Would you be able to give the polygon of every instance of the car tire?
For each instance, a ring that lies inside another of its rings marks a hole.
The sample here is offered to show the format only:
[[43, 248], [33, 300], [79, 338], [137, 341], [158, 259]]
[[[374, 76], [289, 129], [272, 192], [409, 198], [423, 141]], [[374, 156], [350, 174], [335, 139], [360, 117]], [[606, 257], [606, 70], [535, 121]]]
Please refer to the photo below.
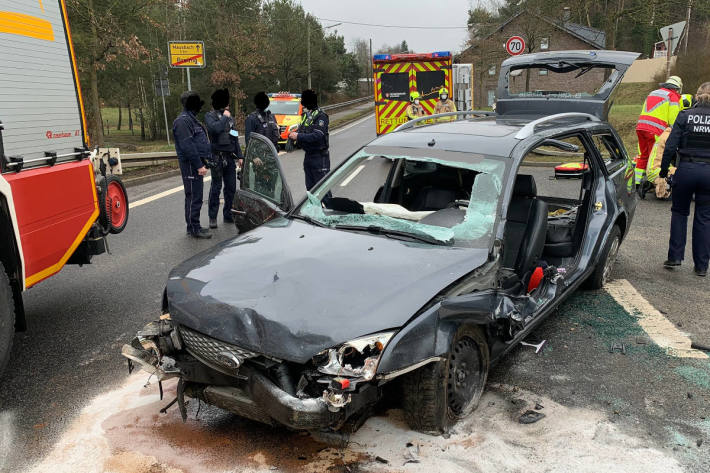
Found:
[[0, 376], [6, 366], [10, 356], [13, 338], [15, 330], [15, 304], [12, 289], [9, 278], [2, 263], [0, 263]]
[[406, 375], [402, 381], [403, 395], [403, 407], [407, 421], [412, 429], [425, 433], [437, 435], [447, 432], [455, 423], [466, 417], [477, 407], [486, 382], [490, 363], [488, 346], [482, 331], [476, 327], [462, 327], [457, 332], [453, 339], [449, 354], [445, 360], [428, 364]]
[[610, 278], [610, 274], [617, 257], [620, 244], [621, 244], [621, 231], [619, 226], [615, 225], [612, 230], [608, 238], [593, 272], [584, 283], [584, 288], [595, 290], [603, 288]]

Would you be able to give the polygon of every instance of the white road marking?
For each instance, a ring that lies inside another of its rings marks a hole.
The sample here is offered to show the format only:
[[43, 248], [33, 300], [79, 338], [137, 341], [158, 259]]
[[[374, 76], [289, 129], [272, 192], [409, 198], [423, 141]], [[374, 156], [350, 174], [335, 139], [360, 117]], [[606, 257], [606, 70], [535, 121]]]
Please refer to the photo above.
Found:
[[[179, 186], [139, 200], [129, 204], [130, 209], [133, 209], [154, 201], [173, 194], [183, 191], [184, 187], [182, 185]], [[207, 176], [203, 178], [203, 183], [211, 181], [211, 176]]]
[[340, 185], [341, 187], [345, 187], [363, 170], [365, 166], [366, 165], [362, 164], [351, 173]]
[[677, 357], [707, 359], [708, 355], [702, 351], [691, 348], [691, 340], [687, 335], [677, 329], [674, 324], [665, 317], [644, 298], [627, 280], [622, 279], [608, 283], [604, 288], [631, 316], [636, 318], [639, 324], [654, 342], [660, 347], [666, 350], [667, 354]]

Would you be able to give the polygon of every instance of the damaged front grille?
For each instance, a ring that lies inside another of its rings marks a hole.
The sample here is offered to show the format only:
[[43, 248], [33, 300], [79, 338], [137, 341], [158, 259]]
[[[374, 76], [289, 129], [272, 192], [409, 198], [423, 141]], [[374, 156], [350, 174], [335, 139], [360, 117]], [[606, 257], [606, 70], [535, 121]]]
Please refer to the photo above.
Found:
[[237, 376], [239, 368], [247, 359], [256, 358], [259, 354], [241, 348], [218, 340], [183, 326], [181, 326], [179, 330], [186, 349], [189, 353], [202, 362], [221, 372], [233, 376]]

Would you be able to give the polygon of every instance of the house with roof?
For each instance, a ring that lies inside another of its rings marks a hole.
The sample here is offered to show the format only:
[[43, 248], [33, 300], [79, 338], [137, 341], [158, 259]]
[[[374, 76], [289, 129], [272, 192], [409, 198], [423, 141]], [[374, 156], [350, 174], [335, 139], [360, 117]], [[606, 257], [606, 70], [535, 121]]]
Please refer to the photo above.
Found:
[[[569, 18], [569, 8], [565, 8], [558, 19], [544, 16], [523, 10], [496, 27], [493, 31], [479, 37], [472, 31], [472, 44], [458, 56], [456, 62], [474, 64], [474, 108], [492, 107], [495, 103], [498, 78], [501, 63], [509, 56], [505, 47], [506, 41], [513, 36], [521, 36], [525, 41], [525, 53], [533, 53], [564, 50], [599, 50], [605, 48], [606, 40], [605, 31], [571, 22]], [[544, 69], [526, 71], [517, 71], [520, 75], [511, 79], [511, 87], [516, 87], [521, 91], [532, 92], [538, 90], [562, 90], [570, 92], [587, 92], [601, 85], [605, 79], [603, 70], [592, 71], [579, 77], [557, 74], [551, 75]]]

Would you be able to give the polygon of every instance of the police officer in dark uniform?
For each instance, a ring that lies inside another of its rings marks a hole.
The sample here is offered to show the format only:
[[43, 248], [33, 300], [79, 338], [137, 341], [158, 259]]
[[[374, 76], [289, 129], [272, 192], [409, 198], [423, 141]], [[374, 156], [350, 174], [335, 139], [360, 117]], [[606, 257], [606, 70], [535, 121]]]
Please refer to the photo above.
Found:
[[318, 108], [316, 92], [309, 89], [302, 92], [301, 103], [306, 110], [303, 112], [301, 122], [296, 132], [292, 132], [289, 137], [305, 151], [304, 166], [306, 189], [311, 190], [330, 170], [329, 145], [329, 119], [327, 114]]
[[676, 171], [672, 178], [672, 209], [671, 232], [669, 244], [668, 259], [663, 265], [669, 269], [680, 266], [684, 258], [687, 229], [687, 220], [693, 195], [695, 196], [695, 214], [693, 223], [692, 246], [695, 273], [699, 276], [706, 276], [710, 257], [710, 81], [700, 86], [696, 95], [697, 102], [694, 107], [680, 112], [676, 120], [665, 146], [659, 176], [663, 178], [667, 177], [671, 160], [677, 155], [678, 162]]
[[223, 217], [225, 223], [235, 223], [231, 214], [231, 208], [236, 190], [236, 160], [242, 160], [243, 156], [234, 121], [229, 110], [230, 97], [228, 89], [218, 89], [211, 96], [213, 109], [205, 115], [205, 123], [207, 127], [211, 144], [212, 157], [210, 161], [211, 183], [208, 204], [209, 228], [217, 228], [217, 218], [220, 201], [220, 193], [224, 185], [224, 196]]
[[184, 110], [175, 120], [173, 124], [173, 135], [185, 192], [185, 217], [188, 235], [197, 238], [208, 239], [212, 236], [208, 230], [201, 227], [200, 222], [200, 212], [203, 201], [203, 178], [207, 171], [205, 164], [212, 154], [206, 130], [196, 117], [204, 103], [196, 92], [188, 91], [180, 96]]

